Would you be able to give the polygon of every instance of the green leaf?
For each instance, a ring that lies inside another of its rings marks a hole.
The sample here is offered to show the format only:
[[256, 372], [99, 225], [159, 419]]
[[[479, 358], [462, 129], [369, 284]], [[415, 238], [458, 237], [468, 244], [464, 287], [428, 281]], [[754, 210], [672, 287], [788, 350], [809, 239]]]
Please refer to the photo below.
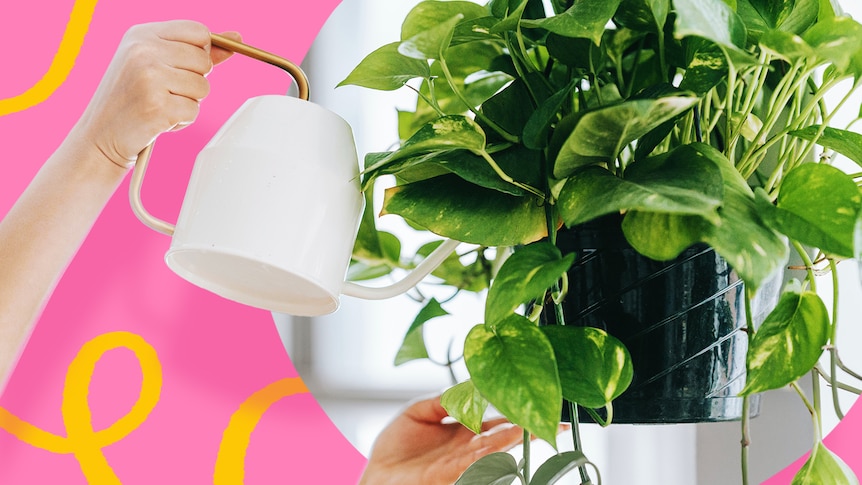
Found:
[[378, 262], [385, 259], [380, 240], [379, 233], [376, 227], [373, 205], [373, 185], [367, 189], [363, 195], [365, 204], [356, 239], [352, 253], [353, 258], [366, 262]]
[[[862, 168], [862, 135], [848, 130], [843, 130], [830, 127], [822, 127], [819, 125], [813, 125], [800, 130], [790, 132], [790, 134], [810, 141], [814, 141], [818, 144], [826, 148], [831, 149], [847, 157]], [[822, 130], [822, 135], [818, 137], [817, 134]]]
[[526, 0], [522, 0], [516, 9], [508, 13], [505, 18], [500, 21], [491, 29], [491, 33], [496, 34], [508, 31], [516, 31], [526, 8], [529, 2]]
[[555, 178], [565, 178], [581, 166], [599, 163], [607, 163], [615, 159], [625, 146], [667, 121], [690, 109], [699, 99], [693, 96], [669, 96], [656, 99], [641, 99], [626, 101], [622, 103], [588, 112], [581, 117], [563, 144], [556, 158], [554, 169]]
[[591, 220], [603, 215], [631, 210], [683, 214], [697, 214], [715, 221], [716, 211], [723, 199], [722, 175], [716, 164], [691, 147], [683, 146], [670, 153], [650, 158], [631, 164], [625, 173], [625, 178], [619, 178], [600, 167], [587, 167], [571, 175], [560, 193], [558, 205], [560, 213], [565, 223], [570, 226]]
[[775, 56], [783, 59], [791, 63], [799, 62], [817, 58], [816, 53], [800, 36], [778, 30], [766, 32], [760, 39], [760, 44], [763, 49]]
[[840, 16], [820, 21], [803, 34], [803, 38], [814, 50], [823, 61], [832, 63], [839, 73], [851, 74], [857, 77], [862, 73], [862, 26], [850, 17]]
[[823, 302], [817, 294], [809, 291], [800, 291], [789, 285], [781, 296], [777, 305], [764, 321], [750, 341], [747, 356], [747, 384], [740, 394], [747, 395], [783, 387], [793, 382], [810, 371], [817, 362], [823, 351], [823, 346], [828, 342], [830, 325], [828, 312]]
[[560, 383], [553, 349], [542, 331], [525, 317], [513, 314], [495, 325], [477, 325], [469, 332], [464, 345], [464, 358], [472, 380], [477, 389], [490, 403], [513, 423], [525, 429], [554, 446], [562, 402]]
[[519, 475], [520, 469], [513, 456], [504, 452], [496, 452], [481, 458], [468, 467], [455, 483], [455, 485], [510, 485]]
[[557, 482], [567, 474], [575, 469], [590, 463], [584, 454], [579, 451], [568, 451], [550, 457], [537, 469], [529, 485], [551, 485]]
[[[374, 171], [374, 178], [387, 174], [396, 174], [403, 183], [414, 183], [448, 173], [456, 174], [465, 180], [481, 187], [492, 189], [513, 195], [527, 195], [526, 191], [519, 187], [502, 179], [491, 167], [485, 158], [465, 150], [440, 150], [397, 160]], [[525, 148], [521, 143], [499, 152], [495, 152], [493, 158], [500, 168], [516, 181], [533, 186], [540, 185], [541, 167], [540, 153]]]
[[569, 268], [575, 257], [574, 252], [563, 257], [558, 249], [552, 243], [542, 241], [534, 243], [518, 249], [510, 256], [500, 268], [490, 287], [485, 307], [485, 324], [494, 324], [512, 314], [520, 305], [543, 297], [545, 291], [556, 283]]
[[543, 19], [531, 20], [522, 20], [521, 25], [528, 28], [542, 28], [550, 32], [568, 37], [585, 38], [591, 39], [595, 45], [599, 45], [606, 26], [616, 11], [622, 0], [575, 0], [570, 8], [558, 15]]
[[408, 81], [417, 77], [430, 78], [430, 70], [426, 61], [407, 57], [398, 52], [398, 42], [381, 47], [374, 51], [363, 59], [344, 80], [339, 83], [338, 87], [346, 85], [355, 85], [378, 90], [394, 90], [400, 88]]
[[828, 165], [809, 163], [797, 167], [787, 174], [781, 186], [776, 205], [773, 206], [762, 192], [758, 200], [760, 209], [765, 221], [774, 229], [805, 245], [818, 248], [830, 255], [851, 259], [854, 255], [854, 230], [862, 205], [862, 194], [852, 178], [837, 168]]
[[605, 406], [624, 392], [630, 384], [633, 376], [633, 365], [628, 351], [622, 342], [599, 328], [550, 325], [541, 327], [554, 349], [564, 398], [590, 408], [600, 408]]
[[488, 11], [485, 7], [469, 1], [437, 1], [427, 0], [418, 3], [408, 14], [402, 24], [401, 31], [401, 40], [404, 41], [435, 28], [454, 17], [460, 15], [466, 20], [479, 18], [487, 15]]
[[703, 219], [695, 216], [683, 216], [674, 214], [632, 211], [626, 214], [622, 223], [623, 232], [630, 245], [641, 254], [656, 261], [666, 261], [676, 258], [682, 251], [703, 239], [708, 225]]
[[683, 79], [680, 84], [680, 89], [692, 91], [697, 94], [702, 95], [706, 93], [721, 82], [727, 78], [728, 66], [727, 59], [721, 50], [712, 44], [705, 43], [701, 43], [701, 45], [694, 53], [691, 60], [686, 68]]
[[439, 302], [435, 299], [431, 298], [417, 315], [409, 327], [395, 358], [394, 365], [397, 366], [413, 360], [423, 359], [429, 357], [425, 343], [422, 330], [424, 324], [431, 319], [449, 314], [446, 310], [441, 307]]
[[820, 19], [825, 19], [824, 15], [819, 13], [821, 0], [795, 0], [792, 9], [789, 13], [783, 20], [778, 27], [780, 30], [794, 34], [802, 34], [815, 23]]
[[423, 153], [460, 149], [466, 149], [474, 152], [484, 150], [485, 142], [485, 135], [482, 129], [470, 118], [460, 115], [449, 115], [437, 119], [422, 126], [416, 133], [403, 143], [399, 149], [374, 160], [373, 164], [365, 168], [366, 178], [362, 181], [366, 185], [376, 177], [376, 172], [393, 163]]
[[835, 485], [858, 485], [859, 481], [851, 468], [836, 455], [826, 448], [822, 442], [817, 442], [806, 462], [793, 478], [791, 485], [820, 485], [824, 484]]
[[749, 287], [754, 290], [783, 266], [788, 256], [787, 244], [763, 222], [756, 207], [753, 194], [733, 165], [717, 150], [707, 145], [697, 143], [690, 145], [693, 149], [716, 164], [722, 173], [724, 196], [722, 204], [718, 211], [718, 219], [711, 221], [699, 216], [671, 214], [648, 214], [637, 212], [627, 214], [623, 222], [623, 230], [627, 239], [638, 252], [654, 259], [666, 260], [675, 257], [692, 242], [704, 242], [714, 248], [718, 254], [724, 257]]
[[473, 185], [454, 175], [446, 175], [427, 180], [388, 189], [385, 194], [382, 214], [399, 214], [405, 219], [441, 236], [452, 238], [460, 241], [488, 246], [511, 246], [535, 241], [547, 235], [544, 210], [533, 197], [517, 197]]
[[530, 116], [523, 128], [522, 141], [527, 148], [538, 150], [545, 148], [548, 143], [548, 136], [551, 125], [555, 122], [560, 110], [571, 94], [578, 80], [574, 80], [565, 87], [545, 100]]
[[488, 406], [487, 400], [483, 398], [469, 379], [456, 385], [446, 390], [441, 397], [441, 404], [450, 416], [472, 431], [477, 434], [481, 434], [485, 411]]
[[517, 79], [504, 89], [486, 101], [482, 106], [482, 112], [489, 118], [508, 132], [516, 135], [520, 135], [534, 110], [531, 92], [544, 99], [545, 93], [543, 89], [536, 87], [528, 90], [527, 83], [532, 83], [537, 86], [541, 85], [541, 76], [528, 74], [523, 78]]
[[455, 28], [464, 18], [462, 14], [459, 14], [426, 30], [422, 31], [411, 37], [401, 42], [398, 47], [398, 52], [407, 57], [423, 60], [439, 59], [443, 59], [451, 41]]
[[[801, 33], [816, 20], [818, 6], [813, 2], [806, 2], [791, 0], [737, 0], [737, 13], [746, 26], [749, 40], [754, 43], [765, 33], [771, 30], [776, 30], [783, 26], [788, 19], [792, 20], [794, 25], [790, 26], [793, 33]], [[791, 13], [796, 10], [795, 16], [791, 19]]]
[[746, 286], [753, 291], [783, 267], [788, 257], [787, 243], [766, 226], [758, 214], [753, 198], [746, 196], [734, 191], [726, 190], [724, 202], [719, 211], [719, 223], [715, 225], [710, 224], [702, 241], [710, 245], [728, 262], [744, 281]]
[[739, 50], [744, 48], [746, 36], [745, 24], [732, 7], [722, 0], [674, 0], [674, 5], [677, 15], [675, 25], [675, 36], [680, 39], [689, 36], [701, 37], [711, 41], [728, 50]]
[[645, 0], [623, 0], [613, 18], [614, 23], [624, 28], [642, 32], [658, 33], [657, 22], [652, 11]]
[[655, 20], [658, 32], [662, 31], [670, 9], [670, 0], [646, 0], [649, 6]]

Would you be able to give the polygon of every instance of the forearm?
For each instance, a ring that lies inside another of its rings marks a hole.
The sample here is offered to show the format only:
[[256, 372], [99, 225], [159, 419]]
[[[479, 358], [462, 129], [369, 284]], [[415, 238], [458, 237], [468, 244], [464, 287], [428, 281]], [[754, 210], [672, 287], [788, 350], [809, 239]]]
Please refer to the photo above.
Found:
[[0, 391], [53, 288], [127, 171], [109, 160], [74, 128], [58, 149], [45, 163], [13, 207], [0, 223]]

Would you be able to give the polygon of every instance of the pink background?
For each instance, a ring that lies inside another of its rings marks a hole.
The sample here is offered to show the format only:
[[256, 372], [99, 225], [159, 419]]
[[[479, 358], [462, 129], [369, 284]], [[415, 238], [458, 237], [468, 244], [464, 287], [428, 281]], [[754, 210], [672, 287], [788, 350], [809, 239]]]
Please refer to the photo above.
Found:
[[[0, 406], [45, 431], [66, 436], [60, 409], [66, 370], [83, 344], [107, 332], [126, 331], [140, 335], [156, 349], [165, 375], [159, 403], [143, 425], [103, 451], [116, 476], [125, 484], [212, 484], [217, 451], [230, 417], [244, 400], [270, 383], [297, 376], [281, 344], [269, 313], [235, 304], [195, 288], [172, 274], [161, 261], [170, 241], [140, 224], [129, 210], [126, 185], [121, 186], [65, 276], [40, 321], [0, 402]], [[3, 150], [0, 183], [0, 214], [5, 214], [44, 160], [50, 155], [84, 108], [123, 33], [132, 24], [183, 17], [200, 21], [215, 31], [238, 30], [246, 42], [299, 62], [338, 0], [319, 0], [315, 2], [252, 0], [213, 7], [214, 3], [200, 0], [153, 0], [145, 2], [99, 1], [80, 55], [66, 82], [48, 100], [25, 111], [0, 117], [0, 146]], [[291, 483], [355, 484], [365, 459], [340, 435], [309, 393], [282, 398], [265, 413], [251, 438], [246, 461], [246, 484]], [[279, 70], [238, 55], [209, 76], [213, 89], [197, 122], [189, 129], [159, 137], [143, 196], [149, 210], [161, 218], [175, 221], [194, 156], [223, 122], [250, 95], [285, 92], [288, 77]], [[6, 2], [0, 21], [0, 42], [7, 48], [0, 52], [0, 99], [15, 96], [30, 87], [46, 72], [69, 18], [74, 0], [50, 2]], [[75, 457], [37, 449], [0, 430], [0, 484], [81, 484], [88, 483]], [[100, 360], [89, 387], [94, 429], [105, 429], [128, 411], [136, 399], [142, 376], [132, 353], [116, 349]], [[852, 439], [862, 429], [856, 408], [826, 441], [854, 469], [862, 472], [862, 453]], [[788, 469], [768, 483], [789, 484], [792, 474]]]
[[[283, 378], [297, 377], [268, 312], [232, 303], [191, 286], [168, 270], [162, 260], [170, 240], [140, 224], [128, 208], [128, 180], [117, 192], [53, 295], [3, 396], [0, 406], [45, 431], [66, 436], [60, 408], [66, 370], [84, 343], [107, 332], [126, 331], [140, 335], [156, 349], [164, 374], [160, 401], [144, 423], [120, 441], [103, 449], [104, 455], [122, 484], [211, 484], [219, 445], [232, 413], [255, 392]], [[0, 117], [0, 145], [3, 149], [0, 183], [0, 214], [5, 214], [40, 166], [61, 141], [87, 103], [124, 32], [133, 24], [179, 18], [199, 20], [215, 31], [236, 30], [243, 34], [246, 42], [299, 62], [337, 2], [330, 0], [312, 2], [248, 0], [232, 4], [195, 0], [152, 0], [144, 2], [101, 0], [97, 5], [83, 48], [67, 81], [48, 100], [25, 111]], [[308, 392], [280, 399], [262, 416], [247, 450], [245, 483], [355, 483], [365, 460], [339, 433]], [[204, 101], [199, 121], [186, 130], [161, 136], [156, 146], [143, 197], [149, 210], [163, 219], [175, 221], [195, 155], [233, 111], [249, 96], [286, 92], [290, 78], [280, 70], [243, 56], [236, 56], [211, 74], [212, 94]], [[12, 97], [32, 86], [46, 71], [63, 35], [74, 1], [43, 2], [5, 2], [0, 20], [0, 41], [6, 47], [0, 54], [0, 99]], [[91, 382], [89, 399], [94, 429], [105, 429], [130, 410], [140, 390], [141, 372], [132, 352], [115, 349], [101, 358]], [[87, 484], [76, 457], [37, 449], [0, 430], [0, 484]]]

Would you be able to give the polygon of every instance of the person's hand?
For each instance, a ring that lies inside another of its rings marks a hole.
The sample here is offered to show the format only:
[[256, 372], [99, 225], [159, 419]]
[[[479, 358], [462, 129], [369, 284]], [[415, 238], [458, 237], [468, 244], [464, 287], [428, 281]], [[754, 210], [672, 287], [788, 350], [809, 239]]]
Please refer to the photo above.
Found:
[[[99, 86], [76, 128], [81, 136], [90, 142], [108, 159], [119, 166], [126, 167], [133, 165], [139, 152], [161, 133], [182, 128], [195, 120], [199, 111], [199, 103], [209, 92], [209, 83], [205, 77], [215, 65], [229, 57], [230, 52], [211, 45], [210, 33], [205, 25], [193, 21], [179, 20], [139, 25], [130, 28], [124, 36]], [[241, 40], [237, 33], [224, 33], [231, 39]]]
[[486, 455], [511, 449], [522, 441], [523, 431], [502, 418], [489, 420], [484, 423], [482, 433], [477, 435], [457, 422], [444, 422], [447, 413], [440, 403], [440, 396], [413, 402], [382, 431], [375, 442], [365, 470], [360, 480], [360, 485], [412, 484], [433, 485], [451, 485], [473, 462]]

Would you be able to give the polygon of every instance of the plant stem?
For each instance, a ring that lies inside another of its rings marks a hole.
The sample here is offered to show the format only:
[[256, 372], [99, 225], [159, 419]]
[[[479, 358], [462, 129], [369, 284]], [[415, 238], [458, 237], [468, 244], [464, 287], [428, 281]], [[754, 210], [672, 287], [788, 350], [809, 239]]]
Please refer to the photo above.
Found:
[[821, 435], [822, 431], [819, 425], [819, 410], [815, 408], [807, 398], [802, 390], [795, 381], [789, 385], [795, 390], [802, 400], [812, 417], [814, 440], [815, 445], [821, 441], [822, 437]]
[[501, 179], [508, 183], [520, 188], [533, 195], [534, 195], [544, 202], [546, 195], [541, 191], [533, 187], [515, 180], [510, 176], [504, 172], [486, 150], [483, 149], [476, 154], [479, 155], [483, 158]]
[[[748, 485], [749, 481], [749, 472], [748, 467], [749, 449], [751, 441], [750, 432], [750, 398], [747, 394], [743, 399], [741, 423], [741, 450], [740, 450], [742, 481], [742, 485]], [[754, 293], [748, 288], [746, 288], [744, 298], [746, 325], [746, 332], [749, 343], [755, 332], [751, 302], [754, 297]]]
[[525, 428], [523, 436], [523, 453], [524, 463], [523, 472], [524, 483], [529, 484], [531, 477], [531, 438], [530, 433]]
[[747, 395], [743, 397], [742, 414], [742, 428], [741, 451], [741, 459], [742, 485], [749, 485], [749, 478], [748, 463], [750, 439], [750, 419], [749, 415], [750, 411], [750, 397]]
[[[582, 452], [582, 446], [580, 437], [577, 404], [563, 399], [564, 406], [568, 406], [570, 417], [573, 446], [574, 451]], [[552, 204], [546, 202], [545, 207], [545, 215], [548, 234], [548, 240], [551, 244], [556, 245], [557, 231], [557, 215]], [[556, 325], [565, 325], [565, 316], [563, 311], [561, 302], [554, 301], [553, 305], [555, 321]], [[581, 465], [579, 468], [582, 484], [592, 484], [586, 465]], [[557, 293], [561, 291], [559, 282], [556, 282], [551, 292]], [[547, 159], [544, 165], [547, 169]]]
[[838, 368], [837, 350], [838, 298], [839, 292], [837, 268], [833, 258], [828, 259], [831, 272], [833, 289], [832, 314], [832, 322], [828, 348], [830, 356], [830, 381], [833, 407], [837, 417], [840, 419], [844, 419], [844, 414], [841, 409], [838, 395], [837, 376], [837, 366]]
[[814, 265], [808, 254], [800, 243], [794, 240], [790, 240], [792, 245], [799, 255], [802, 260], [807, 273], [806, 280], [810, 283], [811, 291], [816, 292], [817, 288], [814, 271]]

